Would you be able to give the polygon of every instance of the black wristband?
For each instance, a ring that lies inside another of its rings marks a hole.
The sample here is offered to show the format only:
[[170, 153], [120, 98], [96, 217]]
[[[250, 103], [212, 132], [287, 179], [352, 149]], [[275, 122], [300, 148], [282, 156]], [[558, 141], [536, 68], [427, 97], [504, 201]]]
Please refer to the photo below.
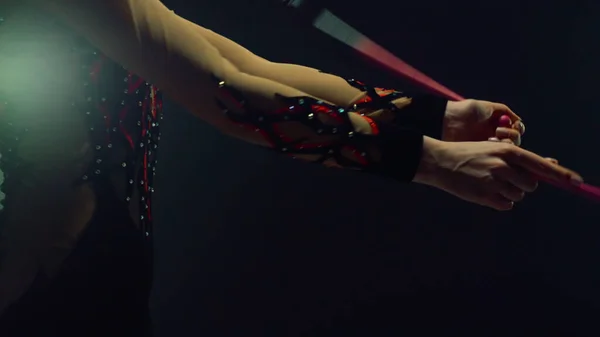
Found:
[[403, 108], [397, 109], [396, 123], [401, 126], [403, 125], [410, 126], [417, 129], [427, 136], [437, 139], [441, 139], [442, 135], [444, 118], [448, 100], [443, 98], [429, 95], [423, 95], [419, 96], [413, 96], [410, 104]]
[[380, 154], [377, 164], [372, 166], [369, 170], [372, 173], [389, 177], [402, 182], [412, 182], [417, 172], [421, 160], [423, 148], [423, 133], [415, 129], [400, 127], [387, 123], [378, 124], [379, 133], [376, 137], [376, 145]]

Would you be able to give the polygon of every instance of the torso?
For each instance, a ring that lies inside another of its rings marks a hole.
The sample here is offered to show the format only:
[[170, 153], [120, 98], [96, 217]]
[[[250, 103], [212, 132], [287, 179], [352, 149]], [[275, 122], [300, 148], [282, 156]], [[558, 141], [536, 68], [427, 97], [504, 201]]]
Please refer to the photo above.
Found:
[[[85, 93], [83, 83], [87, 74], [83, 71], [80, 52], [72, 50], [77, 37], [67, 33], [46, 18], [43, 13], [36, 13], [26, 9], [14, 14], [19, 20], [8, 20], [0, 26], [0, 101], [6, 98], [8, 105], [0, 117], [0, 139], [11, 137], [10, 141], [16, 140], [9, 129], [28, 131], [19, 135], [14, 147], [5, 142], [0, 148], [0, 152], [15, 151], [23, 164], [18, 173], [24, 172], [23, 177], [7, 194], [5, 216], [0, 228], [0, 313], [11, 303], [20, 297], [40, 274], [50, 278], [57, 272], [91, 219], [96, 207], [96, 198], [90, 183], [74, 184], [83, 175], [94, 158], [94, 144], [90, 136], [90, 125], [81, 103]], [[125, 200], [126, 194], [123, 184], [126, 178], [125, 172], [117, 170], [110, 178], [114, 183], [115, 199]], [[121, 163], [125, 158], [126, 151], [119, 142], [114, 142], [114, 150], [111, 159], [116, 163]], [[137, 203], [131, 203], [133, 214], [137, 214]], [[11, 172], [7, 171], [7, 180], [11, 180]]]

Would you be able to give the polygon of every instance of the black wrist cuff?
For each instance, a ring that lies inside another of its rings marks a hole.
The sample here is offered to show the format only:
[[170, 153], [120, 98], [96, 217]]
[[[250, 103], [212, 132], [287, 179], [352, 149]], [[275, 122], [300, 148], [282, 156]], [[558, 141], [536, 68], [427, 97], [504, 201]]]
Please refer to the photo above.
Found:
[[448, 100], [443, 98], [427, 95], [422, 95], [420, 96], [412, 96], [412, 102], [407, 106], [396, 111], [397, 115], [396, 120], [397, 124], [411, 126], [417, 129], [427, 136], [437, 139], [441, 139], [442, 135], [443, 125], [446, 108]]
[[375, 174], [386, 176], [402, 182], [412, 182], [417, 172], [421, 160], [423, 148], [423, 134], [420, 130], [398, 127], [392, 124], [384, 123], [378, 124], [379, 133], [376, 137], [377, 148], [380, 150], [380, 158], [377, 165], [374, 165], [370, 171]]

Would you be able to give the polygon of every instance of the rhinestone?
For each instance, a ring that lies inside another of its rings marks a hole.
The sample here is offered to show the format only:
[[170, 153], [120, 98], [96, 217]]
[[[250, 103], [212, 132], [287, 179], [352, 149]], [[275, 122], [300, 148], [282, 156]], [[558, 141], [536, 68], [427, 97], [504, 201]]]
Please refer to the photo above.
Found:
[[102, 102], [106, 102], [108, 100], [104, 97], [102, 97], [101, 100]]
[[141, 126], [141, 121], [138, 121], [137, 124], [139, 126]]
[[87, 175], [83, 175], [82, 178], [83, 180], [87, 180], [88, 178], [88, 176]]
[[123, 106], [127, 104], [126, 103], [123, 99], [121, 102], [122, 107]]
[[149, 236], [150, 235], [149, 232], [145, 232], [146, 236]]
[[366, 153], [364, 152], [362, 152], [361, 155], [362, 157], [366, 157]]
[[97, 170], [96, 169], [94, 173], [97, 175], [98, 175], [102, 172], [98, 169]]
[[313, 119], [314, 117], [314, 113], [310, 113], [308, 116], [308, 119]]
[[337, 128], [333, 128], [332, 131], [332, 133], [335, 133], [333, 134], [337, 133], [338, 129], [337, 131]]
[[126, 167], [127, 166], [126, 162], [124, 162], [120, 165], [123, 167]]
[[126, 94], [130, 93], [129, 92], [128, 89], [125, 89], [124, 92]]
[[141, 220], [144, 220], [144, 216], [142, 214], [140, 217]]
[[126, 201], [128, 202], [132, 199], [130, 197], [126, 197]]
[[107, 146], [108, 148], [112, 148], [112, 144], [110, 142]]
[[86, 111], [86, 115], [90, 115], [92, 113], [90, 111]]
[[129, 184], [133, 184], [134, 182], [131, 178], [129, 181]]
[[350, 131], [352, 132], [348, 132], [348, 136], [349, 138], [353, 137], [354, 133], [355, 132]]
[[98, 159], [97, 158], [96, 163], [100, 164], [102, 161], [102, 159]]
[[94, 127], [90, 127], [90, 131], [94, 131]]
[[101, 146], [100, 145], [96, 145], [95, 149], [96, 147], [96, 150], [100, 150], [101, 148]]
[[144, 147], [144, 144], [142, 143], [140, 143], [140, 147]]
[[319, 134], [323, 133], [323, 130], [322, 129], [318, 129], [317, 132]]

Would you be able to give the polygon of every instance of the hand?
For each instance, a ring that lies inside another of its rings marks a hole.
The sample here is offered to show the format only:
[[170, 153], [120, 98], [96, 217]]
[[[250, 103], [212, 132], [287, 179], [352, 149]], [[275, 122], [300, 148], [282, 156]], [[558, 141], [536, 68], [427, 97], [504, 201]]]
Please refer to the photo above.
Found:
[[[470, 141], [484, 141], [490, 138], [505, 139], [518, 146], [521, 144], [521, 137], [525, 131], [525, 127], [520, 117], [504, 104], [475, 100], [465, 100], [461, 101], [450, 101], [447, 105], [442, 136], [443, 141], [457, 142]], [[505, 115], [511, 119], [509, 125], [501, 125], [500, 118]]]
[[509, 210], [513, 208], [515, 202], [521, 201], [527, 192], [533, 192], [536, 188], [538, 183], [536, 177], [540, 177], [561, 183], [581, 184], [583, 180], [577, 173], [556, 164], [555, 161], [540, 157], [536, 154], [507, 143], [486, 141], [480, 142], [443, 142], [425, 136], [423, 157], [415, 181], [436, 187], [465, 200], [499, 210]]

